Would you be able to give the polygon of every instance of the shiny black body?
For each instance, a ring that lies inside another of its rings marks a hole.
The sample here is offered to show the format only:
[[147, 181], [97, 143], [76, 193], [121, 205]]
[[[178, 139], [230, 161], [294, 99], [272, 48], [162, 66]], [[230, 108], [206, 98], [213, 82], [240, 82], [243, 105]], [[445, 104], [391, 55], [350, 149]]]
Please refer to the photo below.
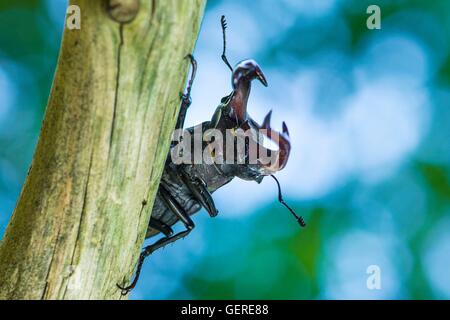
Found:
[[[258, 64], [253, 60], [244, 60], [232, 68], [225, 55], [225, 32], [226, 24], [223, 16], [221, 20], [224, 38], [224, 49], [222, 58], [232, 72], [232, 85], [233, 91], [222, 99], [210, 121], [204, 122], [197, 127], [185, 129], [192, 133], [197, 129], [203, 133], [209, 129], [217, 129], [224, 136], [229, 132], [241, 129], [252, 132], [260, 132], [268, 138], [273, 140], [277, 137], [278, 150], [272, 151], [264, 148], [259, 142], [259, 137], [252, 140], [262, 151], [266, 150], [273, 155], [274, 160], [267, 164], [263, 164], [258, 156], [257, 163], [240, 163], [236, 161], [229, 163], [209, 163], [201, 162], [195, 165], [191, 162], [179, 164], [175, 164], [171, 155], [174, 150], [180, 146], [180, 141], [172, 144], [165, 166], [156, 198], [153, 205], [151, 217], [145, 238], [160, 236], [158, 240], [144, 248], [139, 259], [134, 280], [128, 287], [119, 286], [123, 294], [127, 294], [136, 285], [145, 258], [153, 252], [188, 235], [196, 225], [190, 217], [204, 207], [212, 218], [218, 214], [211, 194], [229, 182], [235, 177], [260, 183], [265, 176], [271, 175], [276, 180], [273, 174], [284, 168], [289, 158], [290, 148], [289, 132], [284, 122], [281, 134], [270, 127], [270, 111], [261, 126], [247, 114], [247, 104], [251, 89], [251, 82], [257, 78], [265, 87], [268, 83]], [[197, 67], [197, 63], [192, 55], [188, 55], [192, 66], [192, 72], [187, 86], [186, 93], [182, 95], [180, 110], [177, 122], [176, 129], [182, 129], [187, 110], [191, 103], [190, 94]], [[303, 227], [305, 223], [284, 202], [279, 188], [279, 201], [289, 209]], [[180, 221], [186, 229], [175, 234], [171, 227]], [[201, 138], [202, 150], [208, 147], [210, 142]], [[245, 159], [249, 156], [246, 150], [243, 155], [235, 156]], [[218, 155], [211, 152], [213, 159]], [[195, 142], [191, 141], [191, 150]], [[222, 156], [226, 156], [225, 147]]]
[[[186, 178], [190, 180], [193, 185], [197, 182], [202, 183], [206, 186], [207, 191], [211, 194], [218, 189], [232, 180], [235, 177], [230, 173], [228, 175], [224, 173], [219, 165], [197, 164], [174, 164], [169, 155], [161, 180], [159, 190], [152, 209], [151, 219], [147, 233], [147, 238], [162, 232], [161, 228], [157, 229], [161, 224], [170, 227], [180, 220], [179, 216], [173, 212], [161, 192], [164, 188], [184, 210], [186, 214], [190, 216], [196, 213], [202, 208], [202, 204], [185, 182]], [[202, 124], [205, 129], [209, 128], [209, 121]], [[210, 215], [214, 216], [218, 213], [210, 210]]]

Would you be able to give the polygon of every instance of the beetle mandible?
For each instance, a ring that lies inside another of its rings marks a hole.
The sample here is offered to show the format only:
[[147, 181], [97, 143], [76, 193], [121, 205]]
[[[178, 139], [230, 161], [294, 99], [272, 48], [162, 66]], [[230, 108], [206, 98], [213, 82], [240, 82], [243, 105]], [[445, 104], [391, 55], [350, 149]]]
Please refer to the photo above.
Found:
[[[251, 59], [241, 61], [233, 69], [226, 56], [226, 38], [225, 31], [227, 26], [225, 17], [221, 16], [221, 22], [223, 37], [223, 50], [221, 58], [232, 72], [232, 92], [222, 99], [211, 120], [204, 122], [198, 126], [184, 130], [192, 134], [196, 127], [200, 129], [203, 134], [210, 129], [215, 129], [222, 132], [239, 129], [254, 131], [263, 131], [263, 135], [272, 140], [276, 137], [275, 141], [278, 145], [278, 150], [274, 151], [266, 149], [257, 141], [251, 141], [270, 154], [276, 160], [264, 165], [259, 162], [255, 164], [243, 163], [201, 163], [177, 164], [172, 161], [171, 154], [180, 147], [180, 143], [176, 144], [172, 143], [171, 150], [167, 159], [153, 207], [146, 235], [146, 239], [163, 233], [162, 238], [144, 248], [140, 255], [133, 281], [127, 286], [118, 286], [124, 295], [136, 286], [145, 258], [155, 251], [188, 235], [196, 225], [190, 217], [204, 207], [211, 217], [215, 217], [218, 213], [211, 194], [218, 189], [228, 183], [235, 177], [260, 183], [265, 176], [270, 176], [276, 181], [278, 189], [278, 199], [293, 215], [301, 226], [306, 226], [303, 218], [296, 215], [294, 211], [284, 202], [281, 192], [280, 184], [273, 174], [283, 169], [287, 163], [291, 147], [288, 129], [283, 121], [281, 134], [271, 128], [270, 123], [271, 111], [267, 114], [261, 126], [247, 114], [247, 104], [253, 80], [257, 79], [266, 87], [267, 81], [259, 65]], [[189, 54], [192, 70], [185, 93], [181, 97], [181, 105], [175, 129], [182, 129], [186, 115], [187, 110], [191, 104], [190, 94], [197, 68], [197, 63], [193, 56]], [[185, 225], [185, 230], [174, 234], [171, 226], [180, 221]], [[202, 147], [208, 147], [209, 142], [202, 139]], [[244, 157], [248, 156], [247, 149]]]

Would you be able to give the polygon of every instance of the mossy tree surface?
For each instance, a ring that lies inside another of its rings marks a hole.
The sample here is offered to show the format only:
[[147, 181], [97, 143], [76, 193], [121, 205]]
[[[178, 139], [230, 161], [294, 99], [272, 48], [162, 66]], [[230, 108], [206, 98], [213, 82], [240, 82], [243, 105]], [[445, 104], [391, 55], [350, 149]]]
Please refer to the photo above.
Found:
[[[109, 1], [77, 0], [70, 3], [81, 8], [81, 30], [65, 30], [56, 72], [42, 128], [30, 171], [0, 246], [0, 299], [116, 299], [122, 297], [115, 283], [127, 283], [131, 277], [143, 242], [153, 203], [168, 150], [179, 107], [180, 95], [186, 80], [189, 64], [184, 57], [193, 50], [204, 10], [205, 0], [165, 0], [141, 1], [137, 8], [132, 4], [140, 1], [121, 0]], [[131, 13], [126, 6], [137, 12], [132, 21], [120, 22], [122, 9], [125, 17]]]

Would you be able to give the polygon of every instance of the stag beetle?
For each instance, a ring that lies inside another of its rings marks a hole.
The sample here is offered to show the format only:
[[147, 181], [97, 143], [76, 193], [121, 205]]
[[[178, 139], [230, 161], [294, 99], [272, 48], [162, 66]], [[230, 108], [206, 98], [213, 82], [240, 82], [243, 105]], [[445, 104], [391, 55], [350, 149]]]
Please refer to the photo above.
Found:
[[[218, 213], [211, 194], [218, 189], [228, 183], [235, 177], [260, 183], [265, 176], [270, 176], [276, 181], [278, 189], [278, 199], [293, 215], [302, 227], [306, 225], [302, 217], [297, 216], [293, 210], [285, 203], [282, 196], [280, 184], [273, 174], [278, 171], [283, 169], [287, 163], [291, 149], [288, 129], [285, 123], [282, 124], [282, 134], [273, 130], [270, 125], [271, 111], [267, 114], [261, 126], [247, 114], [247, 104], [253, 80], [258, 79], [264, 86], [268, 86], [267, 81], [259, 65], [253, 60], [242, 60], [233, 69], [226, 56], [226, 20], [222, 15], [221, 22], [223, 38], [223, 50], [221, 58], [232, 73], [232, 92], [222, 99], [211, 120], [204, 122], [198, 126], [186, 129], [191, 135], [197, 127], [204, 133], [211, 128], [224, 132], [228, 130], [241, 129], [257, 131], [265, 130], [264, 135], [271, 140], [277, 136], [278, 150], [274, 151], [268, 150], [261, 146], [259, 141], [252, 141], [273, 156], [275, 160], [268, 164], [259, 163], [253, 164], [220, 163], [180, 164], [173, 163], [171, 155], [180, 145], [172, 143], [154, 203], [146, 235], [146, 239], [163, 233], [162, 238], [144, 248], [140, 255], [135, 274], [134, 280], [127, 287], [118, 285], [124, 295], [134, 288], [138, 280], [145, 258], [155, 251], [188, 235], [195, 226], [190, 216], [204, 207], [211, 217], [215, 217]], [[193, 56], [189, 54], [192, 70], [185, 93], [181, 95], [181, 102], [179, 114], [176, 125], [176, 129], [183, 129], [186, 112], [191, 104], [190, 94], [197, 68], [197, 63]], [[174, 234], [171, 227], [180, 220], [184, 224], [185, 230]], [[202, 140], [202, 147], [208, 147], [209, 143]]]

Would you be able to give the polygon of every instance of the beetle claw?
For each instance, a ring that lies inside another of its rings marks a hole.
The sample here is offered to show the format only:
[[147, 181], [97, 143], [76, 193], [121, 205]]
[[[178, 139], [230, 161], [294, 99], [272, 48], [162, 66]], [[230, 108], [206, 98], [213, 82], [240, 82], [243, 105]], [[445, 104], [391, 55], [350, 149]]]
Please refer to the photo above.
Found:
[[272, 111], [271, 109], [265, 117], [263, 121], [263, 123], [261, 127], [263, 129], [270, 129], [270, 124], [272, 112]]
[[284, 134], [288, 137], [289, 137], [289, 133], [288, 128], [285, 122], [283, 120], [282, 126], [282, 130], [283, 134]]
[[286, 166], [289, 157], [291, 145], [290, 144], [289, 132], [286, 124], [283, 120], [282, 127], [282, 132], [278, 132], [274, 130], [270, 127], [270, 123], [271, 115], [272, 111], [269, 112], [264, 119], [263, 124], [259, 127], [267, 132], [262, 133], [268, 138], [275, 142], [279, 148], [277, 151], [272, 151], [273, 156], [273, 160], [268, 164], [262, 164], [264, 174], [268, 175], [281, 170]]
[[125, 287], [118, 284], [115, 285], [121, 290], [121, 294], [122, 296], [126, 296], [132, 289], [132, 287], [130, 286]]

